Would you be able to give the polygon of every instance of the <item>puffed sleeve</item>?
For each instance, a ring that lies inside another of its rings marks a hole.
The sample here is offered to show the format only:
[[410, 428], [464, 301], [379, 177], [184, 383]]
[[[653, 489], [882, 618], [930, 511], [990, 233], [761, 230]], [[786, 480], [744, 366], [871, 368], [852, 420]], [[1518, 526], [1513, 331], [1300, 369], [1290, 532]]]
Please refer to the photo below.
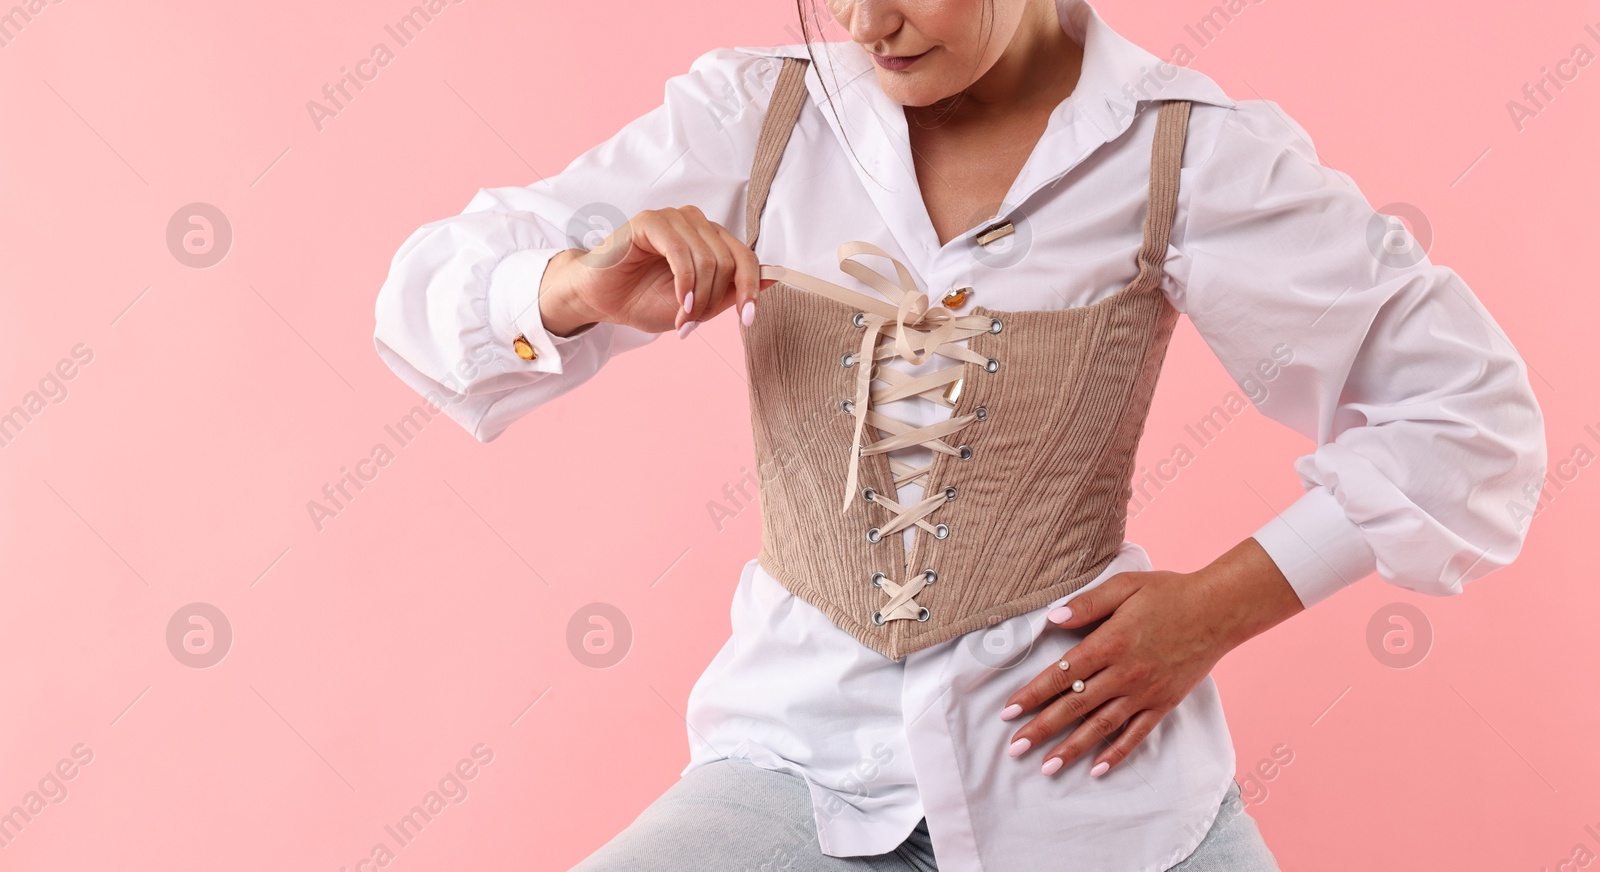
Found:
[[1460, 594], [1463, 585], [1511, 562], [1521, 550], [1527, 526], [1516, 511], [1529, 484], [1542, 480], [1546, 458], [1543, 416], [1531, 389], [1525, 363], [1488, 311], [1454, 270], [1430, 262], [1411, 233], [1376, 212], [1349, 177], [1320, 163], [1307, 133], [1271, 101], [1252, 100], [1227, 108], [1211, 153], [1183, 172], [1183, 237], [1168, 258], [1177, 303], [1260, 412], [1315, 440], [1316, 448], [1293, 463], [1305, 493], [1253, 534], [1308, 607], [1374, 571], [1397, 587], [1435, 596]]
[[[695, 205], [709, 218], [743, 238], [745, 192], [760, 125], [776, 81], [780, 59], [737, 49], [717, 48], [698, 57], [687, 72], [668, 79], [662, 103], [572, 161], [562, 172], [525, 187], [481, 188], [460, 214], [425, 224], [407, 238], [396, 253], [376, 299], [374, 341], [378, 356], [408, 385], [440, 407], [481, 442], [492, 441], [516, 419], [592, 378], [611, 356], [650, 343], [660, 335], [602, 322], [566, 338], [549, 334], [541, 324], [537, 292], [549, 259], [567, 248], [589, 249], [641, 210]], [[522, 360], [511, 344], [520, 333], [538, 351], [534, 360]]]

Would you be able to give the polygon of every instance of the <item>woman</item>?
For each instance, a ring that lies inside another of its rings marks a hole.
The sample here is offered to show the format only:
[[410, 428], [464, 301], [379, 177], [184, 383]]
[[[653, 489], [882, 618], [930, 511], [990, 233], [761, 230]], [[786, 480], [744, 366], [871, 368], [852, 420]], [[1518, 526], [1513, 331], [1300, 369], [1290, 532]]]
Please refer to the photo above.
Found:
[[[1348, 178], [1319, 164], [1306, 134], [1269, 101], [1233, 101], [1203, 74], [1166, 64], [1117, 35], [1081, 0], [857, 0], [832, 10], [853, 41], [710, 51], [667, 84], [664, 102], [548, 180], [481, 191], [462, 214], [425, 225], [402, 245], [378, 298], [376, 349], [397, 374], [483, 441], [593, 376], [612, 357], [735, 308], [747, 355], [764, 520], [762, 553], [744, 566], [732, 608], [733, 635], [690, 693], [691, 762], [675, 786], [577, 869], [1243, 870], [1278, 868], [1239, 798], [1232, 744], [1209, 670], [1228, 650], [1375, 571], [1396, 586], [1444, 596], [1516, 558], [1524, 534], [1501, 507], [1543, 474], [1543, 422], [1520, 360], [1457, 274], [1433, 263], [1374, 212]], [[1185, 313], [1259, 410], [1318, 442], [1296, 465], [1306, 494], [1206, 567], [1191, 573], [1155, 571], [1143, 549], [1122, 539], [1135, 448], [1176, 313]]]

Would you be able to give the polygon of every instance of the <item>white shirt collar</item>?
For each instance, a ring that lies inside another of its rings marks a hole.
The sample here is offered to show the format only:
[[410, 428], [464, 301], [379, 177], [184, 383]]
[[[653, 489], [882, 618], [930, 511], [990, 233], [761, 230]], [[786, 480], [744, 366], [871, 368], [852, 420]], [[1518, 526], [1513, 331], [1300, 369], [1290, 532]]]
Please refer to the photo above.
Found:
[[[1072, 94], [1061, 105], [1074, 104], [1099, 128], [1109, 142], [1129, 127], [1138, 103], [1153, 99], [1184, 99], [1230, 107], [1235, 104], [1214, 81], [1200, 72], [1168, 63], [1114, 31], [1087, 0], [1056, 0], [1058, 15], [1065, 31], [1084, 48], [1082, 71]], [[817, 60], [808, 73], [808, 86], [815, 103], [826, 106], [827, 97], [821, 89], [819, 75], [827, 75], [828, 89], [836, 102], [843, 96], [859, 95], [873, 102], [879, 111], [900, 108], [877, 87], [876, 76], [860, 79], [874, 69], [867, 52], [853, 41], [813, 42], [810, 47]], [[737, 47], [739, 51], [768, 56], [810, 58], [804, 42], [770, 47]]]
[[[1207, 75], [1168, 63], [1112, 30], [1086, 0], [1055, 0], [1063, 29], [1084, 47], [1082, 71], [1073, 92], [1052, 111], [1047, 128], [1005, 198], [1004, 207], [1015, 208], [1043, 186], [1050, 184], [1129, 128], [1140, 104], [1151, 100], [1184, 99], [1232, 107], [1235, 103]], [[837, 137], [860, 158], [857, 170], [896, 238], [932, 256], [938, 239], [921, 199], [910, 151], [908, 131], [902, 105], [889, 98], [879, 86], [869, 54], [855, 41], [816, 42], [808, 49], [804, 43], [765, 47], [735, 47], [739, 51], [758, 56], [816, 58], [805, 75], [808, 91]], [[983, 230], [976, 226], [951, 241], [951, 245]]]

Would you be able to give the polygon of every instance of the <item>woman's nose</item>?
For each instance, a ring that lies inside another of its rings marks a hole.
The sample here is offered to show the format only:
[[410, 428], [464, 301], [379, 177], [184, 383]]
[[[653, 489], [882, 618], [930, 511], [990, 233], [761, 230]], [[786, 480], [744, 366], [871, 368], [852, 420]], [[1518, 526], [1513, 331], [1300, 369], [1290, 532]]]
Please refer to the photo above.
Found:
[[898, 8], [898, 0], [829, 0], [837, 18], [844, 24], [853, 40], [872, 51], [885, 54], [890, 51], [887, 45], [873, 45], [883, 42], [897, 32], [903, 19]]

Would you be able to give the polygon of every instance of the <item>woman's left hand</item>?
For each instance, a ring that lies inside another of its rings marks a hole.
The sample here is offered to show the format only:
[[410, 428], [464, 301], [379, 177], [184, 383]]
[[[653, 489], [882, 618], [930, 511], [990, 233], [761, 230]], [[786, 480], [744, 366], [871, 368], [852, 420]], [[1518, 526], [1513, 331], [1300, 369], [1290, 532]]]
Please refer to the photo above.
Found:
[[[1165, 716], [1193, 690], [1229, 650], [1304, 608], [1296, 593], [1254, 538], [1245, 540], [1207, 567], [1192, 573], [1164, 571], [1122, 572], [1050, 613], [1051, 623], [1069, 629], [1105, 620], [1062, 656], [1070, 666], [1065, 671], [1054, 663], [1009, 699], [1001, 718], [1010, 719], [1043, 706], [1032, 719], [1013, 734], [1009, 752], [1013, 758], [1041, 745], [1081, 717], [1077, 729], [1045, 753], [1043, 773], [1053, 774], [1103, 740], [1110, 742], [1089, 773], [1098, 777], [1127, 758]], [[1084, 681], [1082, 692], [1071, 690], [1074, 680]]]

